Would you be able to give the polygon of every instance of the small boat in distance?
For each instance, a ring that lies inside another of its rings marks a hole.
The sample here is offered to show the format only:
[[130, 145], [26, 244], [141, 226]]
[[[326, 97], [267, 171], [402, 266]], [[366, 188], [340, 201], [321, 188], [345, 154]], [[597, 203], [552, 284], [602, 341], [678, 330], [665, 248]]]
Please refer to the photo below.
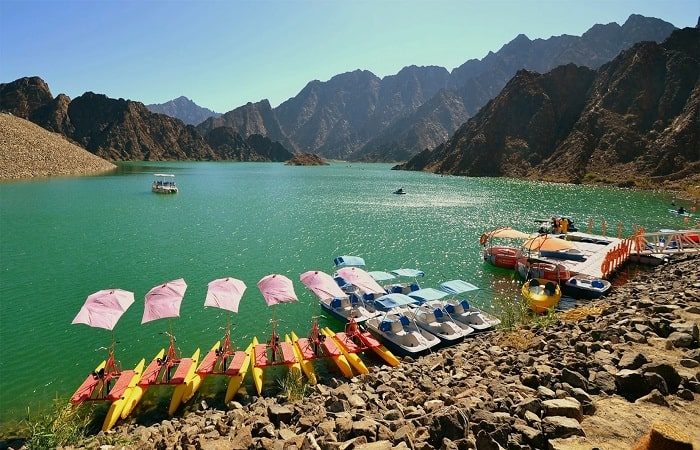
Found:
[[175, 175], [173, 174], [154, 174], [154, 179], [152, 183], [152, 192], [156, 193], [169, 194], [174, 194], [179, 192], [174, 179]]
[[393, 192], [393, 194], [402, 195], [407, 194], [407, 193], [402, 186], [401, 188], [400, 188]]

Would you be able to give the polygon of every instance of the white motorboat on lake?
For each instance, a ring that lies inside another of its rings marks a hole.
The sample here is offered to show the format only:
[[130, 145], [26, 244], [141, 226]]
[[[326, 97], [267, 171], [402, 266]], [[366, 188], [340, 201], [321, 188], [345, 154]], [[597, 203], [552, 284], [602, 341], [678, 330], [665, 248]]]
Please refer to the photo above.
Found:
[[175, 182], [175, 174], [154, 174], [154, 179], [152, 183], [152, 192], [156, 193], [171, 194], [178, 193], [179, 190]]

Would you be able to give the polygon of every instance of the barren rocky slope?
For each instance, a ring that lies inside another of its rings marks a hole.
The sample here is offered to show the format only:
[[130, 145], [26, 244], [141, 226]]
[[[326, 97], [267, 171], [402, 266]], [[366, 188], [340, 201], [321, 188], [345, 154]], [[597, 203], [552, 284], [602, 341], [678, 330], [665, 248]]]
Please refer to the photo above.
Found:
[[615, 57], [619, 52], [640, 41], [663, 41], [674, 29], [673, 25], [658, 19], [632, 14], [622, 26], [615, 23], [594, 26], [581, 36], [564, 35], [532, 40], [521, 34], [495, 52], [490, 52], [482, 59], [472, 59], [452, 71], [436, 66], [407, 66], [395, 74], [381, 78], [366, 70], [358, 70], [337, 75], [326, 81], [312, 80], [296, 95], [273, 109], [266, 100], [241, 106], [203, 127], [231, 126], [244, 137], [251, 133], [263, 134], [295, 151], [318, 153], [322, 156], [333, 158], [370, 161], [402, 161], [426, 148], [432, 148], [443, 142], [462, 124], [500, 91], [519, 69], [525, 69], [543, 72], [568, 63], [596, 68]]
[[464, 125], [445, 144], [422, 152], [398, 168], [473, 176], [508, 176], [572, 182], [595, 181], [610, 181], [624, 185], [632, 185], [641, 177], [646, 182], [697, 175], [700, 171], [700, 32], [697, 27], [676, 31], [662, 44], [647, 42], [636, 45], [596, 71], [571, 65], [559, 67], [543, 75], [522, 70], [510, 81], [500, 94]]
[[98, 173], [115, 169], [114, 165], [67, 141], [63, 136], [48, 131], [31, 122], [8, 114], [0, 113], [0, 179], [6, 180], [63, 175], [74, 175]]

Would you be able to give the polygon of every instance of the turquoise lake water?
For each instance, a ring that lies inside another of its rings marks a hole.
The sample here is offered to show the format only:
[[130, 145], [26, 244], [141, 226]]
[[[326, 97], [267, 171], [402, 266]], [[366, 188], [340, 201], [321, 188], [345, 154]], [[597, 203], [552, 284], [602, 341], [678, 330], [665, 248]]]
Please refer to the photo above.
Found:
[[[304, 270], [333, 271], [332, 257], [345, 254], [364, 256], [370, 270], [388, 270], [402, 267], [419, 268], [427, 274], [420, 282], [425, 288], [456, 277], [475, 283], [485, 289], [477, 303], [488, 309], [494, 296], [515, 297], [518, 288], [511, 273], [485, 266], [480, 257], [479, 235], [487, 229], [507, 225], [526, 231], [535, 231], [533, 219], [558, 214], [572, 215], [581, 229], [592, 218], [597, 232], [603, 219], [608, 221], [608, 235], [615, 235], [617, 222], [622, 222], [626, 236], [636, 223], [649, 229], [685, 227], [680, 217], [669, 214], [670, 197], [659, 193], [486, 178], [441, 177], [433, 174], [392, 171], [387, 164], [335, 164], [325, 167], [290, 167], [274, 163], [128, 163], [114, 175], [0, 183], [0, 422], [20, 417], [28, 406], [46, 404], [52, 397], [70, 395], [105, 354], [99, 348], [110, 344], [111, 332], [70, 323], [88, 295], [102, 288], [121, 288], [135, 292], [136, 302], [116, 326], [117, 354], [124, 366], [132, 366], [142, 357], [149, 359], [168, 342], [162, 332], [172, 325], [180, 350], [189, 356], [197, 346], [207, 350], [220, 336], [227, 317], [222, 311], [202, 308], [208, 281], [227, 276], [243, 279], [249, 287], [234, 318], [234, 338], [239, 344], [266, 335], [272, 314], [255, 285], [266, 274], [279, 273], [293, 279], [300, 303], [277, 306], [280, 330], [307, 333], [309, 318], [322, 312], [312, 294], [298, 281]], [[189, 284], [179, 319], [140, 324], [145, 293], [155, 285], [181, 277]], [[153, 172], [175, 172], [181, 193], [172, 196], [156, 195], [149, 190]], [[392, 195], [397, 187], [404, 187], [408, 195]], [[321, 320], [339, 330], [340, 324], [330, 319]]]

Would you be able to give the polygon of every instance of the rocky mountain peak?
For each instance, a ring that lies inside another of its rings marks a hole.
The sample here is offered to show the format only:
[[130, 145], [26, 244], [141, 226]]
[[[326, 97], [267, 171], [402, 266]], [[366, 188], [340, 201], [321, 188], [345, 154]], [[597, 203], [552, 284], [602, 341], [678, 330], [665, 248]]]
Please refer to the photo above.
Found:
[[146, 106], [151, 112], [164, 114], [182, 121], [186, 124], [192, 125], [196, 125], [211, 117], [219, 117], [221, 114], [200, 106], [186, 96], [181, 96], [161, 104], [151, 104]]

